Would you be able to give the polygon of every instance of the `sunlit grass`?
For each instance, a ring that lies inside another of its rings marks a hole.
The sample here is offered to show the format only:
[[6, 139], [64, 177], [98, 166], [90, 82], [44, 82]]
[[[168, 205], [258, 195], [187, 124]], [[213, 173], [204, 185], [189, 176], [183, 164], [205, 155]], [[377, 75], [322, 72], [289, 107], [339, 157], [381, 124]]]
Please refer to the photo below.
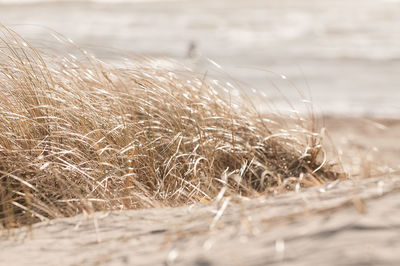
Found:
[[63, 54], [61, 50], [51, 53], [37, 50], [15, 33], [3, 26], [0, 47], [0, 220], [3, 227], [10, 228], [45, 220], [99, 210], [131, 209], [159, 206], [175, 206], [213, 200], [223, 188], [226, 195], [256, 196], [282, 192], [320, 184], [340, 176], [328, 161], [320, 132], [312, 115], [307, 118], [282, 116], [277, 113], [261, 115], [246, 102], [229, 97], [229, 89], [185, 68], [155, 67], [150, 59], [138, 58], [128, 67], [119, 67], [106, 64], [77, 47], [74, 54]]

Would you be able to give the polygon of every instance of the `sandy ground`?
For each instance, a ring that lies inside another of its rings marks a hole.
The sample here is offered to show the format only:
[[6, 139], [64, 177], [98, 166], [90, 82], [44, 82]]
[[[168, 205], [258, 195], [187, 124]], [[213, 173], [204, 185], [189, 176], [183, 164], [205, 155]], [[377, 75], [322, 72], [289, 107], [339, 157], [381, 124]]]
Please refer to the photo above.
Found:
[[[225, 198], [217, 202], [205, 203], [177, 208], [154, 209], [101, 213], [54, 220], [48, 223], [35, 224], [32, 228], [15, 229], [0, 236], [0, 265], [226, 265], [399, 265], [400, 261], [400, 204], [400, 176], [398, 172], [374, 178], [337, 181], [320, 188], [311, 188], [303, 191], [247, 200]], [[399, 165], [399, 144], [395, 142], [399, 137], [400, 121], [345, 118], [325, 118], [325, 123], [334, 141], [338, 141], [344, 153], [356, 151], [363, 155], [375, 146], [385, 160], [391, 160], [393, 172]]]
[[400, 171], [400, 119], [377, 119], [365, 117], [326, 117], [322, 119], [327, 130], [336, 148], [341, 151], [343, 164], [347, 167], [346, 170], [356, 172], [361, 172], [364, 176], [369, 174], [364, 171], [370, 168], [380, 168], [381, 171]]
[[171, 209], [155, 209], [106, 213], [97, 213], [93, 215], [54, 220], [49, 223], [42, 223], [34, 225], [31, 231], [25, 228], [13, 231], [13, 237], [2, 237], [0, 243], [0, 265], [212, 265], [398, 265], [400, 258], [398, 251], [400, 247], [400, 204], [400, 179], [396, 177], [334, 183], [323, 188], [315, 188], [299, 193], [290, 193], [263, 199], [255, 199], [238, 203], [225, 199], [218, 203], [197, 205]]

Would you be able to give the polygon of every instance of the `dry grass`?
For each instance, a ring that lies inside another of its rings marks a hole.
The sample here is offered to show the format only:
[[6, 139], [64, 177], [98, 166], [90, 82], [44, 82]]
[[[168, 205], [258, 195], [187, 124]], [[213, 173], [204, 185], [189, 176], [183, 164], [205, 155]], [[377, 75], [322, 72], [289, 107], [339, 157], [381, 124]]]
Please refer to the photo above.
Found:
[[225, 88], [187, 69], [155, 68], [151, 59], [139, 58], [129, 67], [109, 66], [76, 47], [74, 55], [38, 51], [9, 29], [2, 27], [0, 50], [0, 224], [7, 229], [53, 218], [100, 210], [142, 208], [156, 206], [174, 206], [214, 199], [222, 191], [227, 195], [254, 196], [320, 184], [339, 176], [325, 158], [321, 135], [312, 116], [306, 119], [285, 117], [276, 113], [262, 116], [251, 108], [251, 104], [234, 105]]

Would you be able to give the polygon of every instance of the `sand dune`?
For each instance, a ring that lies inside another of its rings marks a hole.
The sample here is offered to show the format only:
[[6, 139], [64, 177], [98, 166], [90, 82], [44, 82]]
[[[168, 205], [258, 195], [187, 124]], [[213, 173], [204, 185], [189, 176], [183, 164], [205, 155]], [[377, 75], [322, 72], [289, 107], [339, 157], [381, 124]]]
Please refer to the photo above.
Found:
[[238, 202], [226, 199], [218, 203], [201, 204], [178, 208], [141, 210], [83, 215], [34, 225], [32, 229], [24, 228], [10, 231], [11, 237], [1, 236], [0, 247], [1, 265], [200, 265], [364, 265], [395, 265], [400, 262], [398, 251], [400, 247], [400, 204], [400, 177], [388, 177], [351, 181], [335, 182], [323, 188], [313, 188], [301, 193], [292, 193], [260, 199]]

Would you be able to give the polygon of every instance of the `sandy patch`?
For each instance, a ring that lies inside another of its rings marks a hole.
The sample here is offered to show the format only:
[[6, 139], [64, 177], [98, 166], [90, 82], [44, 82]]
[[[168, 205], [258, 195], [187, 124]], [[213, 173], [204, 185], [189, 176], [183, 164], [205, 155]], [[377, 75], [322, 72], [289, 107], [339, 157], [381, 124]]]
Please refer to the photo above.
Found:
[[2, 236], [0, 244], [0, 255], [3, 265], [210, 265], [259, 265], [287, 263], [291, 265], [375, 265], [394, 264], [400, 261], [397, 251], [400, 247], [400, 216], [396, 215], [400, 210], [400, 177], [336, 182], [321, 188], [313, 188], [300, 193], [289, 193], [268, 198], [255, 199], [239, 203], [232, 200], [225, 199], [218, 203], [196, 205], [178, 208], [129, 211], [83, 215], [34, 225], [31, 231], [27, 228], [12, 231], [13, 236], [9, 238]]

